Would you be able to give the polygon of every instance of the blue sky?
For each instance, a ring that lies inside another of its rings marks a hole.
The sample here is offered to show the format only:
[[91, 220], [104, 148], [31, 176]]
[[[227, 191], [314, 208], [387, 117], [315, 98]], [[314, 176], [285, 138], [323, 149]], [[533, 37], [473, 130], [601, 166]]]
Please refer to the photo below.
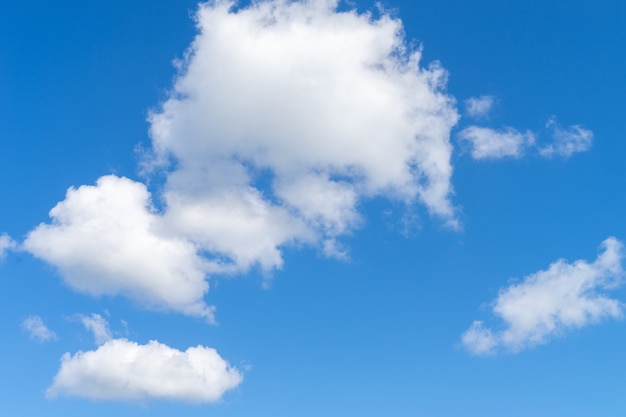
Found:
[[221, 2], [200, 5], [193, 1], [23, 2], [8, 0], [0, 8], [0, 127], [0, 192], [3, 196], [0, 223], [0, 282], [3, 290], [1, 411], [15, 415], [80, 416], [84, 415], [361, 416], [555, 416], [622, 415], [624, 396], [623, 247], [626, 235], [623, 163], [625, 127], [622, 114], [626, 65], [623, 22], [626, 6], [616, 1], [524, 2], [464, 1], [356, 3], [334, 5], [334, 1], [240, 3], [231, 9]]

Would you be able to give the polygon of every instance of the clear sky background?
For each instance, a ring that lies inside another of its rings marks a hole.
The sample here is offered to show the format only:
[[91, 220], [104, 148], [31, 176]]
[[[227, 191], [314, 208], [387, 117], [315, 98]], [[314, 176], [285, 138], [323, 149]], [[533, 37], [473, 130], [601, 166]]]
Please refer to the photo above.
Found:
[[[626, 5], [620, 1], [400, 1], [340, 3], [313, 1], [294, 7], [270, 1], [258, 7], [242, 2], [234, 9], [205, 5], [205, 20], [197, 18], [198, 2], [184, 0], [91, 2], [67, 0], [53, 2], [4, 0], [0, 8], [0, 237], [1, 348], [0, 409], [5, 415], [304, 416], [621, 416], [626, 408], [623, 243], [626, 239], [625, 152]], [[419, 69], [406, 62], [421, 49]]]

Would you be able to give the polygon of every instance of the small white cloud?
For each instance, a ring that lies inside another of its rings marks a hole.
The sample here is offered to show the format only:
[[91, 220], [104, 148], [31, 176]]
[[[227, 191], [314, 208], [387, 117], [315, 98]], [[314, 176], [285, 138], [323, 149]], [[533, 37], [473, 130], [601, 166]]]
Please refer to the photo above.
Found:
[[461, 339], [462, 343], [471, 353], [480, 355], [485, 354], [492, 353], [498, 343], [491, 330], [492, 329], [484, 328], [482, 321], [474, 321], [468, 330], [463, 334]]
[[111, 332], [108, 321], [98, 314], [92, 314], [91, 316], [77, 315], [78, 318], [86, 329], [92, 332], [94, 337], [94, 340], [97, 345], [101, 345], [112, 339]]
[[[469, 144], [471, 156], [475, 159], [485, 159], [518, 158], [522, 156], [529, 150], [535, 150], [542, 156], [548, 158], [559, 156], [567, 158], [575, 153], [587, 151], [591, 147], [593, 140], [593, 132], [578, 125], [573, 125], [567, 128], [563, 128], [556, 122], [556, 118], [552, 117], [546, 124], [551, 133], [551, 141], [545, 145], [538, 143], [536, 135], [528, 130], [524, 133], [509, 127], [499, 130], [472, 125], [461, 131], [458, 136], [461, 141]], [[470, 106], [481, 107], [469, 98], [466, 104], [468, 114]]]
[[539, 149], [540, 154], [545, 157], [561, 156], [566, 158], [571, 156], [575, 153], [586, 151], [591, 148], [593, 140], [593, 132], [578, 125], [573, 125], [567, 128], [563, 128], [557, 123], [555, 118], [551, 118], [546, 125], [552, 132], [552, 136], [553, 142]]
[[16, 243], [6, 234], [0, 234], [0, 260], [2, 260], [5, 256], [7, 252], [16, 248]]
[[478, 97], [472, 97], [466, 100], [465, 101], [465, 111], [468, 116], [474, 118], [479, 119], [486, 118], [489, 114], [493, 106], [494, 102], [493, 96], [489, 95], [485, 95]]
[[65, 282], [75, 290], [92, 295], [109, 295], [122, 294], [150, 308], [175, 310], [191, 315], [213, 319], [213, 308], [204, 304], [203, 297], [208, 290], [205, 274], [210, 266], [196, 254], [196, 247], [185, 239], [165, 233], [161, 217], [155, 214], [150, 202], [150, 196], [144, 184], [111, 175], [100, 178], [95, 186], [84, 186], [68, 189], [65, 200], [57, 204], [50, 212], [52, 223], [40, 225], [29, 233], [23, 245], [25, 250], [57, 267]]
[[583, 327], [609, 317], [617, 318], [622, 316], [622, 302], [607, 297], [600, 292], [620, 285], [623, 277], [622, 262], [624, 256], [622, 243], [611, 236], [602, 243], [604, 250], [592, 264], [580, 259], [570, 264], [561, 259], [550, 265], [549, 269], [527, 276], [520, 284], [515, 284], [501, 290], [493, 306], [493, 313], [502, 319], [506, 325], [503, 330], [493, 331], [477, 321], [462, 335], [462, 342], [469, 351], [476, 354], [485, 354], [494, 353], [500, 348], [514, 352], [539, 344], [546, 343], [552, 337], [565, 334], [568, 329]]
[[459, 138], [470, 145], [470, 149], [471, 156], [475, 159], [485, 159], [518, 158], [522, 156], [528, 146], [533, 144], [535, 139], [533, 134], [529, 131], [522, 133], [512, 128], [506, 128], [499, 131], [488, 128], [475, 126], [471, 126], [462, 130], [459, 134]]
[[183, 352], [155, 341], [143, 345], [124, 339], [112, 339], [103, 344], [96, 350], [63, 355], [60, 368], [47, 392], [47, 398], [53, 398], [59, 396], [75, 396], [98, 400], [117, 401], [144, 401], [158, 399], [202, 403], [216, 402], [228, 391], [238, 386], [243, 381], [243, 376], [237, 369], [230, 366], [214, 349], [202, 346], [191, 347]]
[[39, 342], [44, 342], [58, 339], [57, 338], [57, 335], [44, 324], [42, 318], [38, 316], [31, 315], [25, 319], [22, 323], [22, 327], [28, 334], [30, 339]]

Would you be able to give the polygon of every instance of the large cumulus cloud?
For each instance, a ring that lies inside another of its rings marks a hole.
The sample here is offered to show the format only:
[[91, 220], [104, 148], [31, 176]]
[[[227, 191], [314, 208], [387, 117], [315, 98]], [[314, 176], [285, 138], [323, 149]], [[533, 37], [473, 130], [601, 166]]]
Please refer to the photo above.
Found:
[[[70, 188], [65, 199], [50, 211], [51, 223], [38, 225], [27, 237], [23, 248], [57, 267], [68, 286], [87, 294], [123, 294], [150, 308], [168, 309], [212, 319], [212, 309], [202, 299], [208, 290], [207, 273], [241, 273], [255, 266], [267, 271], [283, 266], [283, 248], [288, 245], [310, 245], [330, 256], [345, 257], [340, 239], [363, 223], [358, 207], [363, 200], [382, 196], [414, 206], [416, 202], [445, 224], [456, 226], [455, 209], [450, 199], [452, 175], [450, 133], [458, 118], [454, 99], [445, 93], [446, 71], [435, 63], [425, 67], [420, 64], [421, 52], [406, 43], [400, 21], [383, 12], [377, 18], [351, 10], [338, 12], [336, 1], [313, 0], [297, 2], [275, 0], [258, 2], [239, 9], [226, 0], [200, 4], [196, 17], [198, 32], [181, 63], [169, 96], [149, 117], [152, 147], [142, 166], [152, 175], [165, 175], [165, 186], [153, 197], [144, 184], [112, 175], [100, 178], [96, 184]], [[155, 210], [152, 203], [158, 198], [163, 210]]]
[[[454, 210], [449, 198], [452, 191], [449, 135], [458, 118], [453, 100], [443, 92], [447, 73], [439, 66], [420, 67], [420, 52], [408, 48], [403, 37], [401, 22], [385, 14], [377, 19], [354, 11], [338, 12], [335, 1], [310, 0], [301, 2], [265, 1], [235, 11], [231, 2], [217, 1], [202, 5], [196, 17], [199, 33], [188, 50], [168, 100], [150, 116], [155, 165], [176, 160], [176, 171], [169, 173], [165, 194], [167, 203], [176, 213], [173, 227], [187, 235], [190, 228], [183, 219], [203, 211], [205, 216], [194, 216], [194, 239], [207, 249], [225, 254], [242, 267], [256, 262], [265, 267], [281, 266], [280, 246], [292, 241], [319, 242], [331, 241], [359, 225], [358, 201], [380, 195], [408, 202], [421, 201], [429, 211], [454, 225]], [[256, 186], [260, 175], [269, 177], [269, 187]]]

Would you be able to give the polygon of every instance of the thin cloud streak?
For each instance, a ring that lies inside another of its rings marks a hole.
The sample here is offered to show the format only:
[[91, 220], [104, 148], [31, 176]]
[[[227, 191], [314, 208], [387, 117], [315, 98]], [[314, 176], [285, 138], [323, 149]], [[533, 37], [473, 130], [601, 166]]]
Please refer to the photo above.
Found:
[[534, 135], [529, 131], [522, 133], [512, 128], [506, 128], [499, 131], [488, 128], [475, 126], [471, 126], [462, 130], [459, 134], [459, 138], [464, 142], [470, 145], [471, 156], [476, 160], [487, 159], [518, 158], [523, 156], [526, 148], [534, 143], [535, 139]]
[[458, 137], [462, 145], [467, 145], [473, 159], [480, 160], [492, 160], [508, 158], [521, 158], [530, 152], [534, 152], [543, 158], [551, 158], [557, 156], [568, 158], [574, 154], [587, 151], [591, 148], [594, 136], [593, 132], [578, 125], [573, 125], [566, 128], [559, 125], [554, 117], [547, 122], [546, 126], [550, 133], [550, 139], [546, 141], [541, 139], [542, 134], [529, 131], [523, 132], [510, 127], [498, 130], [487, 127], [472, 125], [459, 132]]

